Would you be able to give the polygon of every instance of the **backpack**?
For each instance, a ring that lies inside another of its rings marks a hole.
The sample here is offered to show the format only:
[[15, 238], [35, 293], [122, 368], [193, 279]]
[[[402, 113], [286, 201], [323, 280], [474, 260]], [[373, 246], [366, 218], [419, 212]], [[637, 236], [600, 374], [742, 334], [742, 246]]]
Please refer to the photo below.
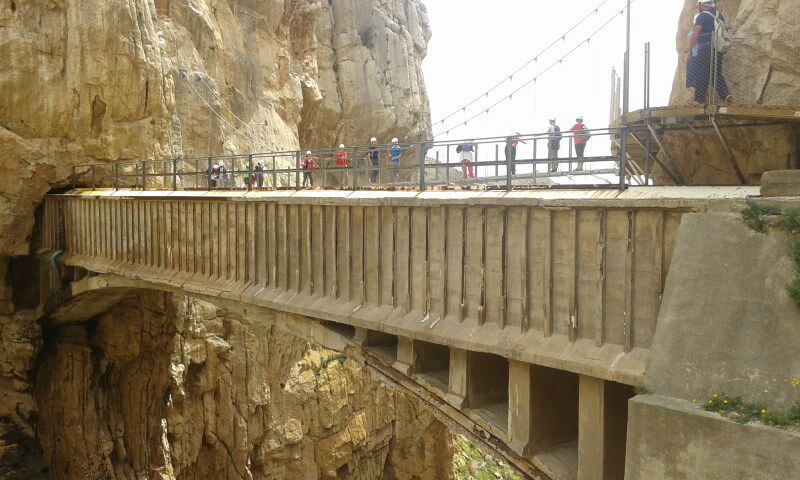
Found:
[[707, 11], [703, 14], [708, 14], [714, 18], [714, 30], [712, 40], [713, 46], [717, 53], [725, 53], [732, 43], [729, 32], [719, 12], [713, 14]]

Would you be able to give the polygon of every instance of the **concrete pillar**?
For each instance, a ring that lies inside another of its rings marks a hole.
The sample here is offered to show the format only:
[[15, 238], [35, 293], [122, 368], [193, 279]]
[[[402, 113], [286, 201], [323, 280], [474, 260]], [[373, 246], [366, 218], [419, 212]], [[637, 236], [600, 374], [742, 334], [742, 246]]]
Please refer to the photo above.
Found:
[[579, 383], [579, 403], [578, 480], [604, 480], [605, 422], [605, 397], [604, 380], [581, 375]]
[[627, 401], [635, 395], [632, 387], [585, 376], [580, 376], [579, 405], [579, 467], [578, 480], [622, 480], [624, 476], [625, 455], [627, 428]]
[[533, 431], [532, 414], [533, 409], [532, 374], [532, 365], [515, 361], [509, 361], [509, 405], [508, 428], [508, 440], [510, 448], [520, 455], [528, 455]]
[[415, 349], [415, 342], [413, 339], [405, 337], [398, 337], [397, 354], [397, 359], [393, 366], [393, 368], [405, 374], [411, 374], [415, 372], [417, 360], [417, 353]]
[[468, 378], [468, 351], [452, 347], [450, 349], [448, 393], [445, 398], [452, 406], [459, 409], [468, 407], [466, 402]]

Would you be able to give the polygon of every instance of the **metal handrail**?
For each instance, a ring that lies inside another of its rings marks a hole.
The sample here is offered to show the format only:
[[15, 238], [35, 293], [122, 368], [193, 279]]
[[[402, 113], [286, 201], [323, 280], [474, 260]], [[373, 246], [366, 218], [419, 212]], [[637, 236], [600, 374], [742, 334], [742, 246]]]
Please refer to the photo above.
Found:
[[[525, 144], [528, 151], [520, 154], [520, 158], [508, 156], [504, 145], [509, 137], [496, 136], [474, 139], [352, 146], [344, 149], [328, 148], [266, 152], [258, 153], [83, 165], [73, 166], [73, 187], [78, 188], [78, 178], [88, 177], [89, 188], [123, 188], [171, 190], [184, 190], [310, 188], [344, 188], [348, 189], [417, 186], [421, 191], [433, 186], [484, 183], [495, 183], [509, 191], [521, 182], [539, 183], [541, 179], [585, 177], [609, 182], [599, 175], [614, 175], [619, 179], [618, 188], [627, 189], [625, 174], [626, 155], [624, 146], [628, 131], [624, 126], [561, 132], [558, 150], [554, 158], [548, 147], [554, 136], [548, 132], [514, 135], [519, 141], [518, 150]], [[587, 136], [596, 144], [602, 138], [609, 140], [609, 154], [583, 156], [586, 142], [575, 141]], [[453, 154], [458, 145], [471, 144], [474, 151], [463, 160], [460, 153]], [[623, 147], [618, 154], [612, 154], [610, 145], [614, 140], [622, 142]], [[573, 169], [583, 164], [607, 163], [601, 168]], [[309, 150], [313, 168], [303, 168], [302, 161]], [[347, 161], [337, 166], [337, 156], [347, 153]], [[372, 153], [377, 153], [379, 163], [373, 164]], [[544, 172], [536, 168], [542, 165], [549, 166]], [[400, 156], [392, 156], [395, 151], [400, 151]], [[559, 169], [566, 164], [567, 170]]]

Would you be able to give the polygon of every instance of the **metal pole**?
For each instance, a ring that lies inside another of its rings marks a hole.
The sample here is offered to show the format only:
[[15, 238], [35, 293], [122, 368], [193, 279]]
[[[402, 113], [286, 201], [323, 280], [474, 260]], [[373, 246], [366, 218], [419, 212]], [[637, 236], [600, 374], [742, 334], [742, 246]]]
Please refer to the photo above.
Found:
[[207, 190], [212, 190], [212, 177], [213, 161], [212, 157], [209, 157], [207, 161], [208, 165], [208, 168], [206, 173], [207, 175]]
[[301, 153], [299, 150], [295, 152], [295, 187], [298, 191], [301, 187]]
[[94, 190], [96, 186], [96, 167], [93, 163], [90, 168], [91, 168], [91, 189]]
[[506, 163], [506, 191], [509, 192], [512, 190], [512, 176], [511, 172], [512, 168], [512, 163], [506, 151], [505, 161]]
[[277, 180], [276, 163], [276, 159], [274, 155], [272, 157], [272, 187], [273, 189], [277, 189]]
[[420, 191], [425, 191], [425, 158], [423, 146], [421, 142], [418, 147], [419, 149], [419, 179]]
[[249, 153], [248, 158], [248, 176], [247, 189], [248, 191], [252, 191], [252, 186], [254, 181], [253, 168], [253, 155]]
[[119, 174], [119, 164], [115, 164], [114, 166], [114, 170], [113, 185], [115, 191], [119, 190], [119, 178], [118, 180]]
[[646, 42], [645, 45], [644, 77], [644, 108], [649, 110], [650, 106], [650, 42]]
[[73, 190], [77, 189], [77, 173], [76, 168], [77, 167], [73, 166], [72, 171], [72, 186]]
[[619, 173], [619, 190], [624, 191], [627, 187], [625, 174], [627, 169], [627, 143], [628, 131], [626, 126], [621, 129], [621, 146], [620, 150]]
[[357, 190], [357, 186], [358, 184], [357, 180], [359, 168], [360, 153], [358, 149], [354, 149], [353, 154], [353, 162], [351, 162], [350, 166], [352, 177], [352, 188], [354, 191]]
[[499, 144], [495, 144], [495, 177], [499, 177]]
[[626, 16], [626, 46], [624, 62], [624, 75], [623, 98], [623, 115], [627, 115], [629, 112], [630, 77], [630, 51], [631, 29], [631, 10], [630, 6], [631, 0], [628, 0], [626, 8], [627, 13]]
[[144, 160], [142, 163], [142, 189], [144, 192], [147, 188], [146, 166], [146, 162]]
[[177, 180], [178, 176], [177, 169], [177, 159], [173, 159], [172, 162], [172, 170], [173, 168], [172, 175], [172, 190], [175, 191], [177, 190]]
[[447, 166], [445, 171], [446, 177], [446, 181], [449, 185], [450, 181], [450, 168], [451, 170], [450, 163], [451, 163], [450, 156], [450, 145], [446, 145], [446, 160]]

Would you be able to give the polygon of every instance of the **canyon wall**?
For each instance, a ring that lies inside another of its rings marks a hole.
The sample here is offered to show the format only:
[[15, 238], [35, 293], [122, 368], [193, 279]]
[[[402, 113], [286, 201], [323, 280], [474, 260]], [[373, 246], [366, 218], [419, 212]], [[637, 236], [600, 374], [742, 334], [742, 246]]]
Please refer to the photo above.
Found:
[[406, 396], [378, 382], [357, 361], [313, 345], [277, 329], [271, 319], [250, 320], [195, 299], [160, 293], [140, 293], [87, 323], [46, 326], [34, 392], [39, 411], [36, 427], [49, 477], [76, 479], [338, 479], [450, 479], [452, 469], [448, 433], [444, 426]]
[[[734, 105], [744, 106], [753, 105], [790, 107], [800, 111], [800, 57], [796, 54], [800, 45], [800, 0], [719, 0], [717, 4], [731, 30], [733, 43], [724, 58], [723, 72], [734, 99]], [[795, 122], [786, 124], [763, 126], [756, 128], [723, 128], [723, 132], [747, 182], [751, 184], [758, 184], [763, 171], [797, 168], [800, 137], [800, 123]], [[714, 131], [710, 129], [666, 134], [666, 142], [688, 183], [697, 185], [738, 184], [738, 179]], [[685, 87], [685, 51], [694, 16], [698, 13], [697, 0], [686, 0], [677, 30], [676, 42], [679, 55], [678, 68], [674, 80], [670, 105], [689, 105], [693, 97], [692, 90]], [[669, 181], [658, 172], [655, 179], [662, 183]], [[731, 123], [752, 123], [754, 118]], [[719, 123], [730, 123], [721, 118]]]
[[74, 165], [241, 153], [368, 142], [372, 135], [386, 141], [426, 127], [430, 114], [421, 68], [430, 35], [425, 7], [417, 0], [94, 0], [1, 0], [0, 11], [0, 151], [5, 169], [0, 181], [0, 255], [24, 256], [33, 222], [33, 211], [45, 191], [68, 184]]
[[[302, 470], [319, 459], [320, 479], [343, 465], [325, 456], [320, 446], [309, 458], [310, 444], [341, 431], [350, 413], [360, 413], [362, 439], [351, 441], [350, 453], [341, 454], [351, 468], [362, 462], [369, 473], [402, 458], [404, 445], [397, 432], [406, 427], [409, 437], [422, 430], [395, 420], [403, 415], [418, 416], [413, 407], [371, 383], [359, 400], [348, 397], [351, 381], [370, 382], [346, 366], [336, 383], [294, 385], [297, 391], [278, 394], [275, 387], [271, 399], [287, 396], [311, 409], [326, 389], [337, 388], [335, 416], [324, 415], [332, 426], [306, 425], [301, 439], [295, 424], [285, 427], [266, 424], [272, 418], [253, 391], [226, 391], [246, 388], [245, 374], [253, 365], [212, 372], [193, 356], [184, 373], [204, 377], [184, 383], [161, 347], [172, 347], [172, 334], [188, 319], [176, 316], [173, 323], [149, 318], [145, 324], [150, 341], [133, 348], [128, 337], [105, 338], [81, 325], [42, 334], [38, 313], [22, 300], [33, 288], [26, 275], [13, 275], [15, 260], [30, 253], [36, 209], [46, 191], [71, 185], [74, 167], [80, 181], [85, 181], [86, 164], [136, 161], [364, 143], [373, 135], [383, 140], [426, 129], [430, 115], [421, 67], [430, 34], [425, 8], [419, 0], [0, 0], [0, 189], [0, 478], [29, 478], [49, 465], [78, 476], [79, 467], [127, 479], [137, 471], [189, 479], [210, 473], [211, 478], [245, 478], [241, 452], [253, 452], [254, 467], [281, 479], [282, 471]], [[295, 362], [311, 365], [325, 353], [283, 338], [277, 342], [295, 354]], [[181, 411], [189, 419], [203, 411], [207, 422], [196, 427], [186, 420], [182, 436], [152, 421], [169, 413], [173, 427]], [[145, 395], [157, 399], [168, 390], [183, 388], [180, 406], [144, 402]], [[234, 395], [237, 401], [225, 408], [242, 408], [239, 417], [212, 406], [214, 395]], [[391, 408], [369, 408], [367, 393], [384, 396]], [[213, 415], [226, 416], [218, 428], [209, 428]], [[59, 416], [69, 423], [69, 429], [60, 431]], [[274, 432], [290, 429], [283, 440]], [[261, 405], [256, 413], [243, 405]], [[344, 433], [336, 440], [348, 446]], [[39, 383], [32, 380], [38, 364]], [[37, 425], [43, 444], [36, 441]], [[231, 434], [239, 444], [228, 444]]]

